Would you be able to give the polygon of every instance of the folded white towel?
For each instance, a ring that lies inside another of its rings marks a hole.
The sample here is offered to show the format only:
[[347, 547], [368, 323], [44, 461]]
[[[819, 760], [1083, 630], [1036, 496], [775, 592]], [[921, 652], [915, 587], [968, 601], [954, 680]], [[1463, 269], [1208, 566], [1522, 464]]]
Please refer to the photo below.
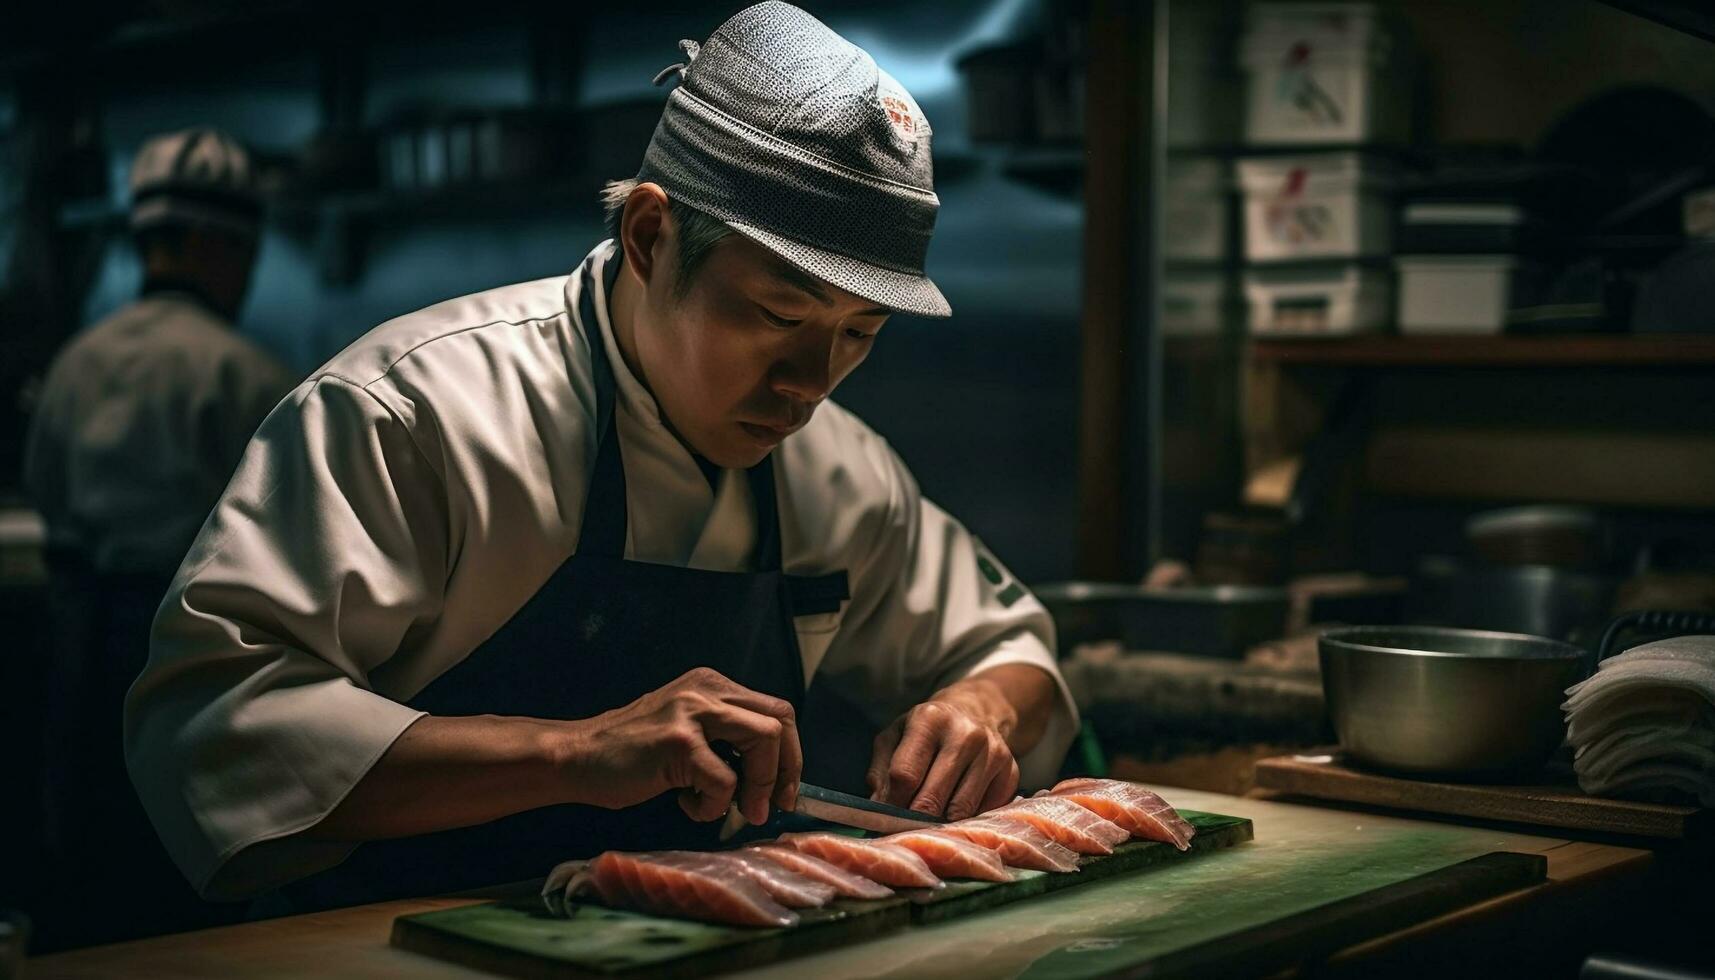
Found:
[[1574, 768], [1582, 788], [1593, 795], [1666, 798], [1677, 792], [1696, 798], [1705, 806], [1715, 806], [1715, 636], [1687, 636], [1646, 644], [1604, 662], [1595, 675], [1567, 690], [1568, 741], [1575, 749]]

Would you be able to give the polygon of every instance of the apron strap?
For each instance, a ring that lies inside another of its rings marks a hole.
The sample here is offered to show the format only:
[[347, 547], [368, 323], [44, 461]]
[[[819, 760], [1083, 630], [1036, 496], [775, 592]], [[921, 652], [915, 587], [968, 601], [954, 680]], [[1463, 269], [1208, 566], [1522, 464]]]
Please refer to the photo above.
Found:
[[[580, 553], [623, 559], [627, 535], [626, 484], [621, 450], [615, 430], [615, 382], [595, 306], [594, 255], [578, 271], [581, 281], [578, 318], [590, 350], [597, 406], [597, 452], [587, 493], [577, 549]], [[619, 262], [610, 262], [604, 269], [605, 286], [610, 290], [617, 277]]]
[[780, 572], [783, 567], [783, 562], [773, 466], [773, 453], [746, 471], [753, 499], [757, 531], [755, 552], [756, 572]]

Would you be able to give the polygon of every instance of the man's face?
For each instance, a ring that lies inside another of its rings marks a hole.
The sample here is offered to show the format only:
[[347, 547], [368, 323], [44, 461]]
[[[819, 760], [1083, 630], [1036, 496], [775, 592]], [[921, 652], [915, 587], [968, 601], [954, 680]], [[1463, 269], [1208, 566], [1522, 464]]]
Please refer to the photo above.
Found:
[[714, 245], [683, 296], [675, 292], [676, 264], [666, 262], [648, 282], [635, 333], [639, 359], [647, 383], [672, 429], [696, 452], [722, 468], [747, 468], [763, 460], [782, 440], [805, 425], [821, 402], [866, 358], [889, 310], [802, 273], [746, 237], [733, 233]]

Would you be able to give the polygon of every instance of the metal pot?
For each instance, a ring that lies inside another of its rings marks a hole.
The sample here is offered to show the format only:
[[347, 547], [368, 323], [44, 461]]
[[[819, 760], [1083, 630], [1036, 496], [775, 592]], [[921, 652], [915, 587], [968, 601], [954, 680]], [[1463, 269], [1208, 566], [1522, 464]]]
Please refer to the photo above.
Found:
[[1613, 578], [1595, 573], [1540, 565], [1501, 567], [1469, 567], [1449, 560], [1430, 558], [1419, 564], [1413, 599], [1417, 621], [1462, 628], [1510, 632], [1572, 640], [1580, 632], [1592, 634], [1600, 630], [1610, 615], [1617, 583]]
[[1466, 522], [1465, 534], [1474, 552], [1488, 561], [1504, 565], [1543, 565], [1573, 568], [1586, 568], [1601, 565], [1606, 555], [1607, 530], [1599, 515], [1590, 508], [1571, 506], [1532, 505], [1485, 512], [1475, 515]]
[[1560, 707], [1566, 689], [1586, 675], [1588, 653], [1573, 644], [1520, 634], [1432, 627], [1353, 627], [1327, 631], [1318, 642], [1326, 702], [1341, 748], [1357, 762], [1412, 774], [1500, 775], [1539, 768], [1563, 741], [1566, 728]]

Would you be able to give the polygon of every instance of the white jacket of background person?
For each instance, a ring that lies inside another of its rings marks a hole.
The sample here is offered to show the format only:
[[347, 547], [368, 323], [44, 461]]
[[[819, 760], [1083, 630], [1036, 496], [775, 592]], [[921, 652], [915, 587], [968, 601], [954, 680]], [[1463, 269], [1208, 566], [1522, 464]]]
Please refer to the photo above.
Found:
[[297, 382], [298, 377], [189, 293], [164, 290], [146, 294], [78, 334], [52, 362], [31, 425], [25, 453], [24, 483], [47, 526], [50, 547], [82, 553], [100, 574], [172, 574], [232, 475], [256, 427]]

